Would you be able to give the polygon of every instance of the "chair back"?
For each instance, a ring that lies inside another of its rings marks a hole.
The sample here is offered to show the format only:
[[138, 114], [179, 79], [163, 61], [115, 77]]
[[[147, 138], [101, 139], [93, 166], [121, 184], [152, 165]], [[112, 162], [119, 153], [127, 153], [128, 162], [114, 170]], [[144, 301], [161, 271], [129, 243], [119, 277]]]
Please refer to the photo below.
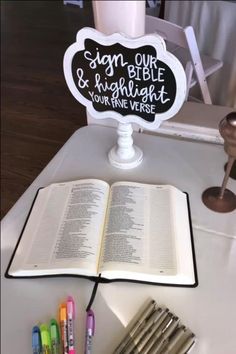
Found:
[[[184, 68], [187, 80], [187, 90], [186, 101], [187, 99], [190, 87], [192, 87], [198, 82], [200, 88], [204, 103], [212, 104], [211, 98], [206, 80], [206, 74], [204, 70], [201, 58], [195, 36], [193, 28], [190, 26], [184, 28], [168, 21], [157, 18], [157, 17], [146, 15], [145, 33], [156, 33], [163, 37], [167, 42], [167, 49], [171, 52], [179, 59], [182, 64]], [[217, 68], [214, 62], [214, 70], [211, 71], [211, 73], [219, 69]], [[196, 79], [192, 76], [194, 72]], [[169, 45], [170, 42], [173, 45]]]
[[151, 33], [156, 33], [166, 40], [179, 46], [185, 48], [187, 48], [187, 43], [183, 27], [177, 25], [167, 21], [158, 18], [153, 16], [146, 15], [145, 32], [146, 34]]

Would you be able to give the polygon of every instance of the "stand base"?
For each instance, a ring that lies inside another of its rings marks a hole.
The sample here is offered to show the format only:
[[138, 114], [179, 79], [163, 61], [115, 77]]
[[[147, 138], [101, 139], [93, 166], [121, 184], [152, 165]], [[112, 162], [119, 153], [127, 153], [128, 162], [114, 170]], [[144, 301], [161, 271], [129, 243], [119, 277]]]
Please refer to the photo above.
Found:
[[135, 153], [132, 158], [124, 159], [120, 158], [117, 154], [117, 146], [114, 146], [110, 151], [108, 155], [109, 161], [111, 164], [113, 166], [117, 168], [124, 169], [131, 169], [137, 167], [142, 162], [143, 158], [143, 153], [141, 149], [134, 145], [133, 146]]
[[202, 200], [205, 205], [206, 206], [210, 209], [217, 212], [223, 213], [230, 212], [236, 209], [236, 196], [234, 193], [227, 189], [225, 189], [224, 193], [223, 198], [219, 198], [221, 187], [211, 187], [204, 191], [202, 195]]

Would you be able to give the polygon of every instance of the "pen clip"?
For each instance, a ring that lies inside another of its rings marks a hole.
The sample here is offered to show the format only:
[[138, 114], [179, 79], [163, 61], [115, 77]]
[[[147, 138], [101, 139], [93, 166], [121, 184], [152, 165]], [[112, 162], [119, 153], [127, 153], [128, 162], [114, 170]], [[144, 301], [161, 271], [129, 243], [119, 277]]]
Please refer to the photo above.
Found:
[[92, 335], [94, 335], [95, 331], [95, 318], [94, 313], [91, 309], [87, 311], [87, 313], [86, 326], [87, 330], [91, 330]]

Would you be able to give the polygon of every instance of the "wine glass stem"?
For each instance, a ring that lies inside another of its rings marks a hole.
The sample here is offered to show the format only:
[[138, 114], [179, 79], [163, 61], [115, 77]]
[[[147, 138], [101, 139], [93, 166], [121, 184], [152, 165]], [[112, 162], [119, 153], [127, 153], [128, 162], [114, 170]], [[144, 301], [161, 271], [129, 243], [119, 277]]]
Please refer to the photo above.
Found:
[[224, 178], [220, 192], [219, 198], [222, 199], [224, 195], [225, 190], [228, 180], [231, 169], [235, 159], [231, 156], [232, 157], [229, 157], [226, 170]]

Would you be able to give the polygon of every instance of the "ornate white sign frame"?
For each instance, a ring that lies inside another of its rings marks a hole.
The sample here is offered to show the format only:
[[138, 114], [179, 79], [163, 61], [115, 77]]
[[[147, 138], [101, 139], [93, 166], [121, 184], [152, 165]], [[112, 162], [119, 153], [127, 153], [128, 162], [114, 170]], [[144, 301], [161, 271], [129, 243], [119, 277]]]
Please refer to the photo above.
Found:
[[[83, 28], [76, 34], [76, 42], [71, 45], [66, 51], [64, 56], [63, 65], [64, 73], [67, 84], [73, 96], [82, 104], [87, 107], [88, 112], [96, 119], [113, 118], [119, 122], [118, 135], [118, 144], [109, 152], [109, 161], [115, 166], [121, 168], [131, 168], [135, 167], [141, 163], [143, 156], [142, 151], [133, 145], [131, 123], [135, 123], [148, 130], [153, 130], [158, 128], [162, 121], [166, 120], [174, 116], [180, 109], [186, 97], [186, 78], [184, 70], [181, 64], [176, 57], [167, 51], [164, 40], [158, 34], [151, 34], [136, 38], [131, 38], [125, 35], [117, 33], [107, 36], [92, 28]], [[155, 114], [154, 121], [150, 122], [144, 119], [139, 115], [133, 114], [123, 115], [111, 109], [106, 111], [100, 112], [94, 109], [92, 101], [82, 95], [74, 82], [72, 70], [72, 61], [76, 53], [85, 50], [85, 39], [90, 39], [104, 46], [110, 46], [118, 43], [127, 48], [132, 49], [136, 49], [145, 46], [151, 46], [155, 49], [156, 55], [156, 59], [165, 63], [171, 70], [174, 76], [176, 85], [176, 92], [174, 102], [168, 110], [162, 113]]]

